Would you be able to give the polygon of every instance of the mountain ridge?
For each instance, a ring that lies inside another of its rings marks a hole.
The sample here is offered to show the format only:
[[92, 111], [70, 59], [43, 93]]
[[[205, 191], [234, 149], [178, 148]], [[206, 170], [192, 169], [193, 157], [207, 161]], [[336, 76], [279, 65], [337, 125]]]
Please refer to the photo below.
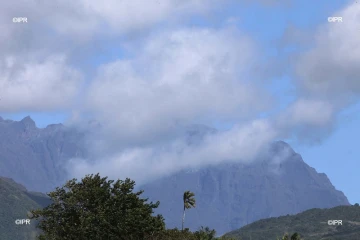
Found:
[[[272, 144], [269, 150], [259, 155], [259, 159], [250, 164], [231, 162], [197, 168], [182, 170], [176, 173], [139, 186], [151, 200], [160, 201], [159, 213], [163, 214], [169, 227], [179, 227], [182, 214], [182, 193], [187, 190], [194, 191], [199, 206], [188, 211], [186, 223], [193, 230], [197, 230], [200, 224], [216, 229], [221, 234], [233, 230], [262, 218], [287, 214], [293, 214], [316, 207], [324, 208], [350, 204], [345, 195], [334, 187], [326, 175], [318, 172], [304, 162], [300, 154], [296, 153], [289, 144], [279, 141]], [[28, 189], [43, 192], [47, 192], [65, 183], [66, 179], [65, 171], [61, 167], [65, 161], [71, 158], [84, 158], [88, 155], [84, 141], [84, 132], [61, 125], [49, 125], [45, 128], [39, 129], [29, 116], [18, 122], [5, 120], [0, 122], [0, 176], [10, 177], [22, 184]], [[186, 129], [186, 141], [194, 147], [208, 134], [216, 133], [216, 129], [211, 128], [201, 125], [193, 125]]]
[[15, 220], [20, 219], [28, 219], [28, 215], [29, 211], [34, 209], [41, 208], [46, 206], [50, 203], [50, 199], [44, 194], [35, 192], [31, 192], [27, 190], [24, 186], [16, 182], [10, 178], [0, 177], [0, 239], [4, 240], [25, 239], [34, 239], [37, 232], [36, 227], [35, 229], [36, 222], [30, 222], [30, 225], [19, 225], [15, 224]]
[[65, 181], [65, 170], [61, 167], [66, 160], [73, 157], [85, 157], [85, 148], [82, 141], [83, 133], [68, 128], [61, 124], [51, 124], [44, 128], [37, 128], [35, 122], [29, 117], [25, 117], [20, 121], [4, 120], [0, 121], [0, 176], [9, 177], [22, 184], [27, 188], [34, 191], [45, 192], [49, 191]]
[[[306, 164], [300, 155], [294, 152], [286, 160], [276, 165], [269, 159], [262, 159], [253, 164], [226, 163], [195, 171], [183, 171], [173, 175], [139, 187], [145, 190], [145, 194], [152, 200], [158, 200], [162, 203], [158, 210], [163, 214], [170, 227], [179, 227], [180, 217], [176, 218], [175, 216], [181, 216], [181, 192], [188, 190], [194, 192], [197, 199], [197, 207], [189, 210], [187, 214], [188, 218], [187, 223], [191, 230], [195, 230], [199, 227], [199, 223], [216, 229], [220, 235], [260, 219], [275, 216], [298, 213], [305, 210], [318, 207], [325, 208], [350, 204], [346, 196], [332, 185], [326, 174], [318, 174], [315, 169]], [[289, 145], [283, 142], [278, 142], [276, 149]]]

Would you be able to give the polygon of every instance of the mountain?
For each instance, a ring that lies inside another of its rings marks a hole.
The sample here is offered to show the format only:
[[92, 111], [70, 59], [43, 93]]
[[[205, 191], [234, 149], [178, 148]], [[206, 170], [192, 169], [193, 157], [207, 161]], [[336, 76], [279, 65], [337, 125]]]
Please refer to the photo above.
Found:
[[27, 191], [25, 187], [17, 183], [9, 178], [0, 177], [0, 240], [29, 239], [35, 239], [36, 231], [35, 226], [35, 222], [30, 222], [30, 225], [19, 225], [15, 224], [15, 220], [20, 219], [27, 219], [29, 210], [41, 208], [48, 205], [50, 202], [46, 195], [40, 193], [32, 192]]
[[[215, 229], [220, 234], [234, 230], [259, 219], [297, 213], [312, 208], [325, 208], [350, 204], [342, 192], [336, 190], [324, 173], [318, 173], [304, 162], [300, 155], [294, 152], [289, 145], [283, 142], [275, 142], [268, 153], [263, 153], [257, 161], [247, 164], [236, 162], [204, 167], [200, 169], [190, 169], [162, 178], [139, 187], [145, 190], [144, 195], [155, 201], [160, 200], [159, 213], [163, 214], [169, 227], [180, 227], [182, 212], [182, 193], [186, 190], [192, 191], [196, 194], [197, 208], [188, 210], [186, 215], [185, 226], [196, 231], [200, 225], [208, 226]], [[35, 123], [29, 116], [20, 121], [4, 120], [0, 118], [0, 176], [10, 177], [22, 184], [28, 189], [43, 192], [47, 192], [64, 183], [66, 175], [60, 166], [69, 158], [86, 157], [87, 153], [85, 143], [86, 132], [64, 126], [60, 124], [50, 125], [45, 128], [37, 128]], [[185, 136], [188, 144], [197, 145], [206, 134], [212, 134], [217, 130], [200, 125], [193, 125], [186, 129]], [[285, 157], [284, 152], [288, 153]]]
[[20, 121], [3, 120], [0, 116], [0, 176], [13, 178], [15, 181], [25, 185], [29, 189], [36, 191], [45, 192], [49, 191], [65, 181], [64, 176], [64, 172], [60, 166], [64, 161], [74, 157], [85, 157], [85, 152], [83, 145], [83, 134], [73, 129], [68, 128], [60, 124], [56, 124], [50, 125], [45, 128], [37, 128], [35, 123], [30, 117], [26, 117]]
[[[295, 215], [290, 215], [260, 220], [234, 231], [225, 234], [225, 236], [243, 240], [249, 240], [253, 239], [260, 240], [276, 239], [286, 233], [291, 233], [298, 232], [303, 239], [310, 240], [356, 240], [360, 239], [360, 208], [358, 204], [353, 206], [340, 206], [328, 209], [311, 209]], [[342, 220], [342, 225], [328, 225], [328, 220]]]
[[201, 225], [216, 229], [219, 235], [239, 228], [249, 223], [265, 218], [298, 213], [311, 208], [327, 208], [342, 205], [350, 205], [343, 193], [335, 189], [325, 174], [316, 172], [316, 170], [305, 163], [299, 154], [295, 153], [287, 143], [278, 142], [273, 145], [271, 156], [273, 160], [284, 151], [284, 147], [290, 154], [281, 163], [265, 158], [251, 164], [244, 164], [236, 163], [211, 166], [204, 169], [184, 171], [140, 187], [145, 190], [144, 194], [152, 200], [160, 200], [159, 213], [163, 214], [169, 227], [181, 227], [182, 205], [182, 193], [187, 190], [194, 191], [197, 203], [196, 208], [187, 210], [185, 226], [195, 231]]

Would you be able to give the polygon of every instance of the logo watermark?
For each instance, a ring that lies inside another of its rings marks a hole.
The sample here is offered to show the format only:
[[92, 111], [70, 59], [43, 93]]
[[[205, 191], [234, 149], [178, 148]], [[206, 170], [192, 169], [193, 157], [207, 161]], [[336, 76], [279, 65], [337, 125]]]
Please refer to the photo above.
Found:
[[341, 17], [328, 17], [328, 22], [343, 22], [343, 18]]
[[16, 219], [15, 222], [16, 225], [30, 225], [30, 219]]
[[335, 225], [342, 225], [342, 220], [328, 220], [328, 225], [332, 225], [330, 226]]
[[27, 23], [28, 21], [29, 20], [25, 17], [15, 17], [12, 19], [13, 23]]

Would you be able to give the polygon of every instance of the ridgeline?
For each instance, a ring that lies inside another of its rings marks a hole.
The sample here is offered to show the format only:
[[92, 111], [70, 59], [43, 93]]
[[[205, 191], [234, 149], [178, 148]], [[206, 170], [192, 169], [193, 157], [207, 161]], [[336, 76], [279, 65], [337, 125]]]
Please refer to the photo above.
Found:
[[[285, 233], [291, 233], [295, 232], [300, 233], [302, 239], [311, 240], [360, 240], [360, 208], [358, 204], [351, 206], [342, 206], [326, 209], [311, 209], [295, 215], [290, 215], [260, 220], [234, 231], [228, 232], [225, 236], [243, 240], [260, 240], [277, 239]], [[337, 224], [333, 225], [328, 225], [328, 220], [342, 220], [342, 225]]]
[[49, 198], [45, 195], [40, 193], [28, 192], [25, 187], [15, 182], [9, 178], [0, 177], [0, 240], [5, 240], [35, 239], [37, 233], [35, 220], [29, 223], [31, 224], [21, 224], [17, 225], [14, 220], [21, 219], [29, 219], [28, 214], [30, 210], [40, 208], [45, 206], [49, 204], [50, 202]]

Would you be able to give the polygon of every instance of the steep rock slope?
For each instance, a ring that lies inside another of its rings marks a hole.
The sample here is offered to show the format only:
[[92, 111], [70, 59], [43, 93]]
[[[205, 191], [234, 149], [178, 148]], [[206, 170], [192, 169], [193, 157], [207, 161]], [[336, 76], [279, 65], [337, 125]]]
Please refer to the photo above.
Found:
[[73, 157], [83, 157], [85, 154], [82, 143], [82, 135], [72, 129], [67, 129], [61, 124], [54, 124], [42, 129], [36, 127], [35, 123], [29, 116], [20, 121], [4, 120], [0, 117], [0, 176], [10, 177], [22, 184], [29, 189], [43, 192], [51, 190], [60, 183], [64, 181], [64, 172], [62, 168], [63, 161]]
[[161, 179], [141, 187], [150, 199], [160, 201], [159, 212], [163, 214], [169, 227], [181, 227], [182, 207], [182, 194], [186, 189], [195, 193], [197, 204], [196, 208], [188, 210], [186, 214], [185, 226], [195, 230], [202, 225], [214, 228], [221, 234], [241, 227], [259, 219], [297, 213], [312, 208], [326, 208], [350, 204], [343, 193], [335, 189], [325, 174], [317, 172], [303, 161], [300, 155], [296, 153], [285, 142], [276, 142], [273, 148], [272, 159], [276, 159], [276, 154], [282, 152], [285, 147], [290, 154], [283, 160], [279, 162], [264, 158], [250, 164], [232, 163], [209, 167], [204, 169], [184, 171], [172, 176]]

